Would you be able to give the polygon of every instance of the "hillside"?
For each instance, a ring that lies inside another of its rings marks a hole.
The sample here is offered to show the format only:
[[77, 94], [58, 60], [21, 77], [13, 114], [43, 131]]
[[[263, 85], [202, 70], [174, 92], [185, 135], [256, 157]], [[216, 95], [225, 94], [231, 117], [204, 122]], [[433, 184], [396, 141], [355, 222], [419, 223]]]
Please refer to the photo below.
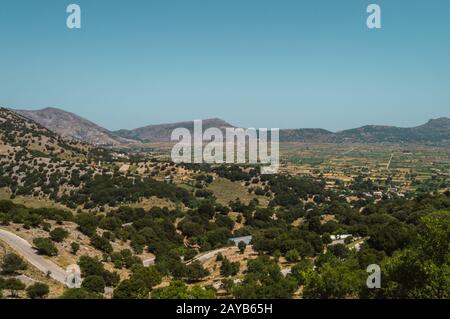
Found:
[[55, 199], [60, 195], [73, 189], [74, 185], [71, 181], [91, 170], [87, 165], [91, 146], [75, 141], [66, 139], [36, 123], [5, 108], [0, 108], [0, 188], [6, 188], [11, 195], [31, 195], [38, 198], [48, 198]]
[[307, 143], [312, 141], [320, 143], [324, 143], [333, 141], [334, 133], [323, 129], [285, 129], [280, 131], [280, 141], [285, 142], [303, 142]]
[[94, 208], [106, 205], [113, 206], [117, 203], [133, 203], [145, 198], [155, 196], [161, 198], [167, 198], [173, 201], [188, 201], [189, 195], [186, 191], [169, 184], [147, 177], [130, 177], [116, 172], [114, 158], [108, 150], [96, 148], [80, 142], [64, 138], [33, 121], [9, 110], [2, 108], [0, 112], [0, 188], [6, 189], [12, 198], [16, 196], [30, 196], [40, 199], [48, 199], [74, 209], [81, 206]]
[[85, 159], [87, 152], [90, 148], [88, 145], [80, 142], [65, 139], [37, 123], [5, 108], [0, 108], [0, 155], [11, 154], [21, 151], [27, 153], [37, 156], [52, 158], [78, 160]]
[[359, 128], [342, 131], [335, 134], [335, 140], [338, 142], [352, 142], [375, 143], [381, 143], [385, 142], [394, 143], [446, 143], [450, 142], [450, 118], [442, 118], [429, 120], [426, 124], [410, 128], [405, 128], [390, 126], [380, 126], [372, 125], [364, 126]]
[[374, 125], [368, 125], [357, 128], [340, 131], [335, 133], [321, 129], [288, 129], [280, 130], [280, 141], [285, 142], [325, 143], [411, 143], [446, 144], [450, 143], [450, 118], [441, 117], [443, 118], [429, 120], [426, 124], [410, 128], [405, 128], [392, 126]]
[[55, 132], [64, 137], [68, 137], [95, 145], [110, 146], [118, 146], [125, 144], [131, 143], [134, 141], [127, 140], [118, 136], [90, 121], [72, 113], [64, 111], [60, 109], [50, 107], [39, 110], [15, 110], [13, 111], [24, 116], [38, 123], [52, 131]]

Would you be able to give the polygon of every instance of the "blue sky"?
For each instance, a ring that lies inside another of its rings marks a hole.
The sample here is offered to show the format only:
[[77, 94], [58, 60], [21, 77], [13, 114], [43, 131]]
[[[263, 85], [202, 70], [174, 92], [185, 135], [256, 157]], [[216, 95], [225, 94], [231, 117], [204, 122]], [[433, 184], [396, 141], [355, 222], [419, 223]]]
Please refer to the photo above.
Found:
[[[138, 0], [123, 1], [87, 0], [48, 0], [44, 1], [0, 0], [0, 106], [33, 109], [51, 106], [74, 112], [109, 129], [132, 128], [152, 124], [215, 117], [219, 117], [239, 126], [294, 128], [301, 127], [318, 127], [337, 130], [368, 124], [411, 126], [421, 124], [430, 118], [450, 115], [450, 0], [397, 0], [393, 1], [363, 0]], [[382, 30], [369, 30], [366, 26], [366, 6], [375, 2], [382, 7]], [[80, 4], [82, 11], [82, 30], [69, 30], [66, 26], [66, 6], [71, 3]]]

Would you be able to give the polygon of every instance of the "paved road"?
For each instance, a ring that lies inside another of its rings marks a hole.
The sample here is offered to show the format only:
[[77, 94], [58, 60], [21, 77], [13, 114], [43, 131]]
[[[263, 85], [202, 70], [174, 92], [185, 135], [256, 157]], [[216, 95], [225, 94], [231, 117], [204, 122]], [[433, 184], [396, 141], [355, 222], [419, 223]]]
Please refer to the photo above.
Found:
[[226, 247], [203, 253], [196, 256], [190, 261], [187, 263], [189, 264], [195, 261], [204, 262], [211, 258], [215, 257], [218, 254], [227, 250], [231, 248], [236, 248], [233, 246], [231, 247]]
[[66, 271], [51, 261], [47, 259], [42, 256], [38, 255], [32, 245], [22, 238], [6, 230], [0, 229], [0, 240], [2, 240], [30, 263], [45, 274], [47, 274], [50, 270], [50, 277], [61, 283], [66, 284]]
[[391, 155], [388, 163], [386, 168], [388, 171], [391, 164], [392, 160], [394, 156], [394, 153], [391, 154]]

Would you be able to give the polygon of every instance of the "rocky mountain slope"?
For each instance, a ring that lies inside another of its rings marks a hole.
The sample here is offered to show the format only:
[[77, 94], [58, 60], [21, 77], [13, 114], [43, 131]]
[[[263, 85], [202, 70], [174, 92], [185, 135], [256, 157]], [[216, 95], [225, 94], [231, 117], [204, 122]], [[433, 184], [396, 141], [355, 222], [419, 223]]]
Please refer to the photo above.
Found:
[[[145, 142], [169, 142], [171, 135], [172, 131], [177, 128], [186, 128], [193, 133], [194, 125], [193, 121], [187, 121], [185, 122], [173, 123], [169, 124], [151, 125], [131, 130], [121, 130], [114, 132], [116, 134], [124, 138], [137, 140]], [[212, 127], [222, 129], [229, 127], [233, 127], [232, 125], [222, 120], [217, 118], [207, 119], [202, 121], [203, 131], [207, 129]]]
[[405, 128], [390, 126], [380, 126], [372, 125], [364, 126], [359, 128], [342, 131], [335, 134], [335, 141], [342, 142], [382, 143], [384, 142], [397, 143], [450, 143], [450, 119], [443, 117], [441, 118], [429, 120], [426, 124], [410, 128]]
[[95, 145], [112, 146], [116, 146], [135, 142], [120, 137], [90, 121], [75, 114], [51, 107], [38, 110], [15, 110], [13, 111], [24, 116], [38, 123], [52, 131], [57, 133], [64, 137], [69, 137]]

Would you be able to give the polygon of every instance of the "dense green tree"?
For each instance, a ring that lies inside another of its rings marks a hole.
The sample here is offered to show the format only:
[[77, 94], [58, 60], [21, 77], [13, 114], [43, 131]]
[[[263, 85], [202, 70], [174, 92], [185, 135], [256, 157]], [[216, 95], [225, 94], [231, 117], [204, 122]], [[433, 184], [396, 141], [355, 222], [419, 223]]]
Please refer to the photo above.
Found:
[[329, 233], [323, 233], [322, 236], [322, 240], [324, 244], [328, 244], [332, 243], [331, 237]]
[[409, 226], [401, 222], [393, 221], [386, 224], [380, 224], [372, 226], [368, 243], [370, 246], [378, 250], [386, 252], [386, 254], [390, 255], [396, 250], [404, 248], [411, 243], [411, 240], [414, 236]]
[[248, 268], [243, 282], [233, 288], [233, 297], [240, 299], [286, 299], [291, 298], [293, 293], [298, 285], [297, 281], [293, 278], [283, 276], [276, 261], [265, 256], [263, 256], [256, 259], [248, 261]]
[[224, 257], [221, 264], [220, 271], [221, 276], [227, 277], [234, 276], [239, 272], [240, 266], [239, 262], [231, 262], [227, 259], [229, 258]]
[[60, 227], [53, 229], [49, 234], [51, 239], [56, 242], [61, 242], [68, 237], [69, 234], [68, 231]]
[[91, 292], [103, 294], [101, 293], [104, 293], [105, 287], [105, 281], [103, 277], [98, 275], [92, 275], [85, 278], [84, 277], [82, 284], [82, 288], [83, 288]]
[[81, 213], [77, 215], [76, 220], [75, 220], [78, 225], [78, 230], [89, 237], [94, 235], [96, 231], [97, 227], [99, 223], [99, 218], [96, 216], [92, 214], [86, 213]]
[[6, 279], [3, 285], [4, 289], [11, 291], [10, 292], [10, 296], [14, 298], [18, 296], [18, 292], [24, 290], [26, 286], [19, 279], [13, 278], [8, 278], [10, 279]]
[[440, 211], [428, 215], [422, 218], [419, 228], [419, 235], [413, 246], [395, 253], [393, 257], [385, 260], [382, 266], [384, 284], [380, 292], [381, 296], [395, 298], [450, 298], [450, 211]]
[[350, 250], [343, 244], [334, 244], [336, 245], [332, 245], [328, 246], [328, 251], [335, 256], [342, 259], [346, 258], [350, 254]]
[[79, 258], [78, 265], [80, 266], [81, 272], [82, 277], [85, 278], [89, 276], [99, 276], [103, 277], [106, 286], [109, 287], [115, 286], [119, 283], [120, 279], [119, 275], [117, 273], [108, 271], [105, 269], [101, 261], [96, 258], [84, 255]]
[[181, 281], [172, 281], [168, 287], [157, 289], [152, 293], [152, 299], [212, 299], [216, 298], [215, 291], [211, 289], [207, 289], [199, 287], [200, 286], [195, 286], [190, 289]]
[[290, 262], [294, 262], [298, 261], [300, 255], [296, 249], [290, 249], [286, 254], [286, 260]]
[[210, 274], [208, 270], [207, 270], [197, 261], [195, 261], [187, 266], [186, 269], [186, 277], [187, 281], [191, 282], [195, 282], [200, 281], [206, 277]]
[[27, 296], [31, 299], [42, 299], [47, 297], [49, 293], [49, 286], [43, 283], [38, 282], [29, 286], [26, 288]]
[[322, 299], [332, 299], [353, 298], [358, 297], [366, 285], [367, 273], [359, 267], [357, 260], [353, 259], [342, 261], [338, 259], [331, 259], [331, 261], [324, 264], [316, 271], [307, 273], [306, 283], [303, 292], [303, 298]]
[[37, 250], [39, 254], [45, 255], [48, 256], [55, 256], [59, 253], [56, 247], [53, 243], [51, 239], [47, 238], [36, 238], [32, 241]]
[[244, 241], [241, 241], [238, 243], [238, 247], [241, 254], [243, 254], [245, 251], [247, 245], [246, 244]]
[[112, 246], [109, 240], [104, 236], [99, 236], [96, 234], [95, 234], [91, 237], [91, 241], [90, 242], [93, 247], [107, 253], [111, 253], [113, 250]]
[[309, 279], [311, 275], [311, 274], [314, 270], [313, 269], [313, 264], [310, 260], [306, 259], [302, 259], [302, 260], [291, 268], [291, 273], [290, 275], [295, 278], [300, 286], [302, 286], [306, 284], [308, 278]]
[[143, 280], [137, 279], [127, 279], [120, 282], [118, 286], [114, 289], [113, 298], [116, 299], [149, 299], [150, 290], [147, 285]]
[[204, 233], [204, 229], [203, 228], [200, 224], [189, 221], [184, 222], [180, 223], [180, 227], [182, 232], [185, 236], [191, 237], [198, 236]]
[[104, 271], [105, 271], [103, 264], [96, 258], [91, 257], [86, 255], [84, 255], [79, 258], [78, 264], [80, 267], [81, 271], [81, 275], [84, 277], [95, 275], [99, 275], [102, 276]]
[[194, 249], [187, 249], [184, 253], [184, 260], [187, 261], [192, 259], [197, 255], [197, 251]]
[[71, 245], [71, 250], [72, 254], [76, 255], [80, 248], [80, 247], [79, 243], [75, 242], [72, 242]]
[[139, 265], [135, 265], [132, 269], [132, 273], [130, 279], [131, 280], [139, 280], [145, 283], [146, 287], [150, 290], [155, 286], [161, 283], [162, 279], [162, 275], [159, 272], [155, 266], [143, 267], [145, 266]]
[[66, 289], [63, 293], [59, 298], [62, 299], [102, 299], [101, 295], [96, 293], [90, 292], [83, 288], [75, 288], [71, 289]]

